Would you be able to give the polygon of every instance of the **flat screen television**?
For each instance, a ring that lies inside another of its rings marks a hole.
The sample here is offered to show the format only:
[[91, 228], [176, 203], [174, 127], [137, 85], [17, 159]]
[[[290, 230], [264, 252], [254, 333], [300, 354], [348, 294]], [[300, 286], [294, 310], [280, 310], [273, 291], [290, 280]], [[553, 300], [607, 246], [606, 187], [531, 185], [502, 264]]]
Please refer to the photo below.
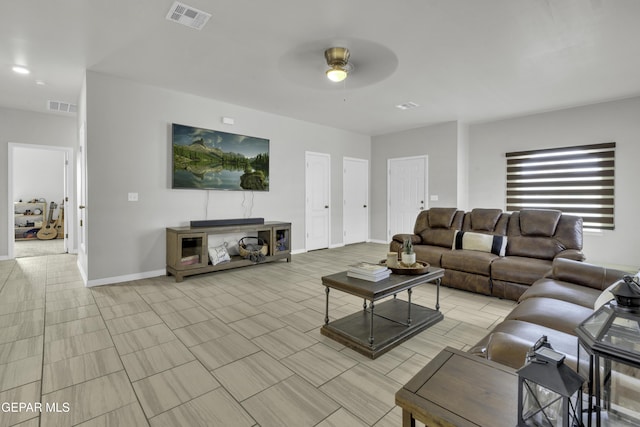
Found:
[[173, 123], [172, 128], [172, 189], [192, 189], [240, 191], [269, 191], [269, 143], [268, 139], [230, 133]]

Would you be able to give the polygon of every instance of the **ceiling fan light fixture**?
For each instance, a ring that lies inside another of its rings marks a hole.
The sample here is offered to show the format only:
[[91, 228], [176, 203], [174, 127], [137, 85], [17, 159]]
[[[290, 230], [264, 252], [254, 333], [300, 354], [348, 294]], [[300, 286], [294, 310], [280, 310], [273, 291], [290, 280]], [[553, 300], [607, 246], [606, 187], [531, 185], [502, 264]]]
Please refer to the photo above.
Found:
[[330, 69], [326, 71], [326, 74], [329, 79], [334, 82], [339, 82], [344, 80], [348, 74], [348, 62], [350, 55], [349, 49], [342, 47], [331, 47], [333, 48], [326, 49], [324, 53], [326, 61]]
[[345, 80], [348, 74], [347, 71], [339, 67], [335, 67], [326, 71], [327, 78], [332, 81], [335, 82], [339, 82]]

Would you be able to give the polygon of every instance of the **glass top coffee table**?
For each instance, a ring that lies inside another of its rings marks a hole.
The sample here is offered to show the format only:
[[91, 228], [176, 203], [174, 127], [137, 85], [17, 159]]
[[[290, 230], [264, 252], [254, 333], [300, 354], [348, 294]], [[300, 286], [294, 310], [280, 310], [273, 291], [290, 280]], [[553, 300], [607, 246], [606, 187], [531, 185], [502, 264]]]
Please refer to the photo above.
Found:
[[[439, 310], [439, 289], [444, 270], [440, 268], [430, 267], [427, 273], [416, 275], [391, 274], [388, 278], [377, 282], [373, 282], [349, 277], [346, 271], [322, 277], [322, 283], [326, 291], [325, 323], [321, 330], [322, 334], [364, 355], [374, 359], [411, 337], [443, 319], [443, 315]], [[330, 289], [335, 289], [364, 299], [363, 310], [334, 321], [329, 322], [329, 299]], [[437, 287], [435, 310], [411, 302], [412, 288], [432, 281]], [[406, 290], [409, 296], [407, 301], [397, 299], [395, 295]], [[388, 297], [394, 297], [379, 304], [375, 302]]]

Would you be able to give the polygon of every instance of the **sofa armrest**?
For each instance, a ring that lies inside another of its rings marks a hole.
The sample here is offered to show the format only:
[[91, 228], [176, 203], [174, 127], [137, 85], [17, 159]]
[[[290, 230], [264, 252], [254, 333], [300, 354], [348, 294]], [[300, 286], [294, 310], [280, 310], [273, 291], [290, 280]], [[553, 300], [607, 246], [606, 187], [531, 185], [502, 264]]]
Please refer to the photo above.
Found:
[[569, 249], [561, 251], [553, 258], [560, 258], [569, 259], [577, 261], [584, 261], [586, 258], [582, 251], [574, 249]]
[[401, 242], [399, 243], [404, 243], [404, 239], [411, 238], [412, 244], [422, 244], [422, 240], [421, 236], [414, 234], [397, 234], [393, 236], [392, 241]]
[[492, 333], [487, 347], [486, 356], [487, 359], [518, 369], [524, 365], [526, 361], [526, 355], [532, 345], [529, 341], [525, 340], [513, 335], [501, 332]]
[[564, 258], [557, 258], [553, 261], [551, 270], [546, 277], [587, 287], [599, 290], [603, 290], [613, 283], [621, 279], [626, 273], [622, 271], [613, 269], [609, 269], [605, 267]]

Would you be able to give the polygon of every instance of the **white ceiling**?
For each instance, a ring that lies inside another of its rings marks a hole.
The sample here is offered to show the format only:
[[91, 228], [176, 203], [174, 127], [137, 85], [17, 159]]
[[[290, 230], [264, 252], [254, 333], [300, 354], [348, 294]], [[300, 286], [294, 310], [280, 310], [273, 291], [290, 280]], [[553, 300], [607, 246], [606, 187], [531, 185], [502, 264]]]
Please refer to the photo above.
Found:
[[[294, 118], [372, 135], [376, 135], [447, 121], [479, 122], [640, 95], [640, 0], [322, 0], [188, 0], [184, 3], [213, 15], [201, 32], [164, 19], [174, 0], [31, 0], [5, 2], [0, 19], [0, 106], [44, 112], [47, 100], [77, 102], [85, 68], [92, 70]], [[324, 49], [333, 46], [348, 46], [355, 69], [344, 83], [330, 83], [325, 77]], [[10, 71], [14, 64], [27, 65], [33, 72], [26, 77]], [[404, 112], [394, 106], [411, 101], [421, 106]], [[45, 82], [44, 86], [34, 84], [37, 79]]]

